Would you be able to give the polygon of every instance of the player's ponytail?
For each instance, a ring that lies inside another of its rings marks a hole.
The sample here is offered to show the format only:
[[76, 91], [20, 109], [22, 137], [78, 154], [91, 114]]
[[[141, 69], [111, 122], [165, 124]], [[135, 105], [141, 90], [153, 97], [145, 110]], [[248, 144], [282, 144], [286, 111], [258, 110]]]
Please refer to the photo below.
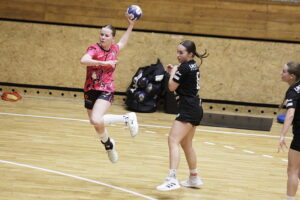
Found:
[[196, 50], [196, 46], [194, 42], [190, 40], [186, 40], [180, 43], [180, 44], [184, 46], [186, 49], [188, 53], [193, 53], [193, 57], [195, 56], [199, 58], [201, 61], [200, 66], [202, 63], [204, 58], [208, 57], [209, 54], [208, 54], [206, 49], [205, 51], [203, 54], [199, 54]]
[[203, 54], [200, 54], [197, 52], [196, 51], [194, 55], [199, 58], [200, 58], [201, 61], [200, 65], [201, 63], [202, 65], [203, 59], [204, 58], [208, 57], [209, 53], [208, 55], [206, 48], [205, 51]]

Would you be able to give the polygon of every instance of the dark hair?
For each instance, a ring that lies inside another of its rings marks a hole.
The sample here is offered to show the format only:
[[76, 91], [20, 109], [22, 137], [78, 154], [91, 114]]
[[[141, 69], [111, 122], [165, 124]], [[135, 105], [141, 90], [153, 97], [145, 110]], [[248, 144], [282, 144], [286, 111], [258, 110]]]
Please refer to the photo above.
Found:
[[[299, 63], [294, 61], [291, 61], [287, 63], [286, 64], [288, 68], [287, 71], [290, 75], [291, 74], [295, 75], [296, 78], [294, 82], [290, 87], [293, 87], [296, 83], [300, 81], [300, 65]], [[284, 99], [283, 102], [281, 104], [279, 108], [281, 108], [279, 109], [283, 108], [284, 103]]]
[[115, 37], [116, 33], [116, 29], [111, 25], [106, 25], [102, 27], [101, 26], [101, 30], [103, 28], [107, 28], [111, 30], [112, 32], [112, 36]]
[[201, 62], [200, 64], [202, 64], [203, 60], [203, 58], [204, 58], [208, 57], [209, 53], [208, 55], [206, 48], [205, 51], [203, 54], [199, 54], [196, 50], [196, 46], [194, 42], [190, 40], [186, 40], [180, 43], [180, 44], [184, 46], [186, 49], [188, 53], [193, 53], [193, 57], [195, 56], [199, 58], [200, 58]]

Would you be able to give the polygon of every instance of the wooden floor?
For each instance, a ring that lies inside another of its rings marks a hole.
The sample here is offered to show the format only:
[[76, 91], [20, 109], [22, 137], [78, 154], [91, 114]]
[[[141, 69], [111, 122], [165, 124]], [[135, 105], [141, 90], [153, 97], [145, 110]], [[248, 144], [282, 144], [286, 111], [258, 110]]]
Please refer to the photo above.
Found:
[[[277, 154], [277, 139], [281, 125], [274, 122], [271, 132], [263, 132], [200, 126], [197, 130], [194, 143], [197, 152], [199, 169], [205, 185], [200, 189], [191, 189], [183, 188], [170, 192], [159, 192], [154, 188], [162, 183], [168, 172], [168, 158], [167, 135], [171, 124], [175, 116], [159, 112], [148, 114], [138, 113], [140, 132], [135, 138], [131, 138], [127, 129], [120, 124], [108, 127], [109, 135], [115, 139], [119, 156], [119, 162], [113, 165], [108, 161], [106, 153], [100, 144], [92, 126], [87, 121], [87, 115], [81, 101], [65, 99], [33, 98], [27, 97], [18, 102], [12, 102], [0, 101], [0, 200], [26, 200], [49, 199], [72, 200], [76, 199], [91, 200], [117, 200], [154, 199], [167, 200], [171, 199], [182, 200], [277, 200], [282, 200], [285, 196], [287, 152]], [[182, 158], [178, 173], [180, 181], [188, 177], [188, 168], [182, 152]], [[113, 105], [109, 113], [120, 114], [127, 112], [122, 105]]]

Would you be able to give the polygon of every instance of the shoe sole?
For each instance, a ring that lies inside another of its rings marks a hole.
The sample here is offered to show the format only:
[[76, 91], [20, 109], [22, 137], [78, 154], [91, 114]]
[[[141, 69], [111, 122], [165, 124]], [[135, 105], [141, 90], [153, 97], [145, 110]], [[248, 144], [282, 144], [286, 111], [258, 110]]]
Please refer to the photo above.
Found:
[[180, 186], [175, 188], [169, 189], [162, 189], [156, 188], [157, 190], [162, 191], [169, 191], [176, 190], [180, 188]]
[[137, 117], [135, 113], [133, 112], [131, 112], [130, 114], [129, 112], [130, 118], [134, 118], [133, 119], [136, 123], [137, 130], [136, 133], [132, 134], [130, 131], [132, 137], [135, 137], [138, 133], [138, 126]]
[[196, 185], [189, 185], [183, 182], [182, 181], [181, 186], [186, 187], [192, 188], [196, 188], [200, 187], [204, 185], [203, 183]]

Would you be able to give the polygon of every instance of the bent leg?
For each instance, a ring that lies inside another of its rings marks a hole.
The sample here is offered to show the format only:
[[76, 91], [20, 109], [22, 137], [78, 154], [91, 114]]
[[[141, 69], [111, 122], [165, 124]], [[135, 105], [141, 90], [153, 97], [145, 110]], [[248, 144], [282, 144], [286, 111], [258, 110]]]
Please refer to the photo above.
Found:
[[190, 170], [193, 170], [197, 168], [197, 159], [195, 151], [192, 144], [192, 141], [195, 133], [196, 127], [192, 127], [190, 131], [187, 134], [182, 140], [181, 143], [181, 147], [183, 148], [188, 165]]
[[95, 102], [93, 109], [91, 110], [87, 110], [90, 122], [94, 127], [97, 133], [103, 142], [106, 142], [107, 140], [107, 133], [105, 129], [103, 116], [107, 111], [111, 105], [111, 103], [105, 100], [99, 99]]
[[168, 139], [169, 151], [169, 165], [170, 169], [177, 169], [178, 167], [180, 158], [179, 145], [184, 137], [188, 134], [193, 127], [192, 126], [190, 123], [183, 122], [175, 120], [173, 123]]

